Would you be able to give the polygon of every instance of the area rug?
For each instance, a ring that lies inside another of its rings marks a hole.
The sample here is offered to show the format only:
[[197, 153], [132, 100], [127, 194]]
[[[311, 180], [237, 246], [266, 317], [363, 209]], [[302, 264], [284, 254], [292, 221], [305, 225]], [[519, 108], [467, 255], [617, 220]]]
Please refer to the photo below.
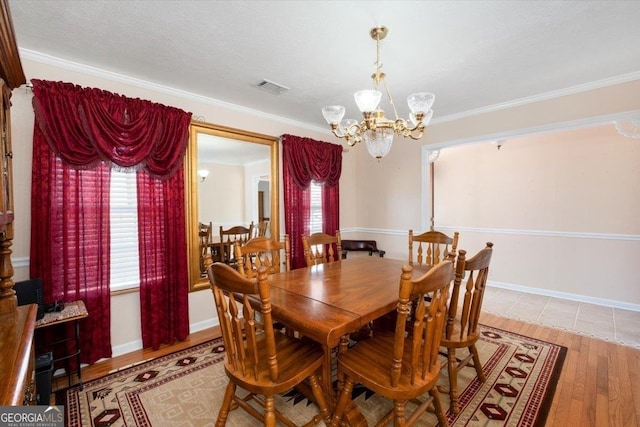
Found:
[[[187, 426], [214, 426], [227, 381], [223, 366], [224, 350], [221, 340], [216, 340], [134, 366], [84, 384], [84, 389], [72, 388], [66, 392], [65, 410], [69, 427], [133, 426], [138, 427]], [[459, 375], [459, 383], [461, 412], [457, 415], [446, 413], [450, 426], [543, 426], [548, 412], [566, 353], [567, 348], [484, 325], [481, 339], [477, 345], [487, 380], [483, 383], [477, 381], [474, 368], [464, 368]], [[293, 392], [276, 400], [276, 407], [298, 424], [308, 421], [317, 411], [316, 405]], [[370, 426], [391, 408], [391, 403], [373, 393], [359, 389], [355, 402], [360, 408]], [[227, 426], [245, 427], [261, 424], [239, 409], [230, 413]], [[434, 414], [427, 412], [418, 422], [418, 426], [433, 426], [438, 424]], [[443, 387], [448, 387], [447, 371], [443, 371], [440, 381]], [[448, 395], [441, 393], [443, 404], [448, 409]]]

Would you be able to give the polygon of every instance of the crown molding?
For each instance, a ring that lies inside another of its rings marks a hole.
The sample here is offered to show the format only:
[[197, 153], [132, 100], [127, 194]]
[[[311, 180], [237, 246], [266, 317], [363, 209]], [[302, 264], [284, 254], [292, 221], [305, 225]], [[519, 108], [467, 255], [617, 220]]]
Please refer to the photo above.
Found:
[[[103, 78], [107, 80], [134, 86], [225, 109], [259, 117], [323, 134], [332, 135], [328, 128], [316, 126], [234, 104], [165, 86], [159, 84], [94, 67], [63, 59], [25, 48], [18, 48], [21, 58], [88, 75]], [[437, 124], [497, 111], [565, 96], [640, 79], [640, 71], [639, 71], [567, 88], [518, 99], [432, 119], [431, 124]]]
[[483, 107], [433, 119], [431, 123], [435, 124], [447, 122], [469, 117], [534, 103], [548, 100], [564, 96], [571, 95], [592, 90], [636, 80], [640, 80], [640, 71], [630, 73], [596, 81], [578, 85], [563, 89], [543, 93], [506, 102]]
[[532, 127], [476, 136], [426, 145], [422, 145], [423, 161], [428, 156], [428, 152], [452, 146], [465, 145], [469, 144], [511, 139], [516, 137], [547, 133], [596, 126], [614, 122], [616, 120], [630, 120], [636, 118], [640, 115], [640, 110], [633, 110], [622, 112], [584, 118], [568, 121], [552, 123]]
[[258, 117], [277, 122], [287, 125], [305, 129], [315, 132], [326, 134], [331, 134], [327, 128], [314, 126], [276, 115], [196, 94], [189, 92], [176, 89], [145, 80], [132, 77], [91, 66], [63, 59], [28, 49], [19, 48], [21, 58], [67, 70], [105, 79], [106, 80], [129, 85], [153, 91], [200, 103]]

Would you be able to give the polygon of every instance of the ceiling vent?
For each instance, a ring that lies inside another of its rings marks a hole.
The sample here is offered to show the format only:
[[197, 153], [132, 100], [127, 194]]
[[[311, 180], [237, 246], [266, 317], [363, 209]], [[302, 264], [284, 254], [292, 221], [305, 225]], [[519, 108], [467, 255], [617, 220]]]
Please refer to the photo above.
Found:
[[260, 89], [276, 95], [279, 95], [289, 90], [289, 88], [274, 82], [264, 79], [255, 86]]

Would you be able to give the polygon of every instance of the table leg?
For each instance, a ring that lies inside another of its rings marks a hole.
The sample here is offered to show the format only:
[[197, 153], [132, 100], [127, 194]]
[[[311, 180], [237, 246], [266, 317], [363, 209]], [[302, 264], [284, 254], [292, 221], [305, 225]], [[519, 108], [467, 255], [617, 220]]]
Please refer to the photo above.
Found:
[[325, 395], [327, 396], [328, 403], [332, 408], [335, 403], [335, 394], [333, 390], [332, 369], [332, 349], [325, 344], [321, 347], [323, 347], [324, 355], [324, 359], [321, 385], [325, 391]]
[[78, 379], [80, 387], [80, 390], [83, 390], [83, 385], [81, 376], [81, 372], [80, 349], [80, 340], [79, 321], [77, 318], [75, 321], [75, 334], [76, 356], [76, 362], [77, 366], [76, 367]]

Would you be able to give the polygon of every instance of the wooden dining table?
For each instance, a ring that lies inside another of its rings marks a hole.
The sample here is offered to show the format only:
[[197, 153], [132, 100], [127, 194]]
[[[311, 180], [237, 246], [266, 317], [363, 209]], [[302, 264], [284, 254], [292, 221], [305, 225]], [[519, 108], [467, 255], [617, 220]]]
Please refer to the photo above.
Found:
[[[406, 261], [375, 257], [356, 257], [351, 259], [283, 272], [270, 275], [272, 314], [274, 318], [302, 335], [323, 345], [326, 360], [323, 366], [322, 383], [328, 396], [333, 399], [332, 370], [331, 372], [333, 348], [339, 347], [339, 351], [346, 351], [349, 335], [396, 308], [402, 266]], [[425, 273], [429, 268], [422, 266], [419, 271], [414, 271], [413, 275]]]

